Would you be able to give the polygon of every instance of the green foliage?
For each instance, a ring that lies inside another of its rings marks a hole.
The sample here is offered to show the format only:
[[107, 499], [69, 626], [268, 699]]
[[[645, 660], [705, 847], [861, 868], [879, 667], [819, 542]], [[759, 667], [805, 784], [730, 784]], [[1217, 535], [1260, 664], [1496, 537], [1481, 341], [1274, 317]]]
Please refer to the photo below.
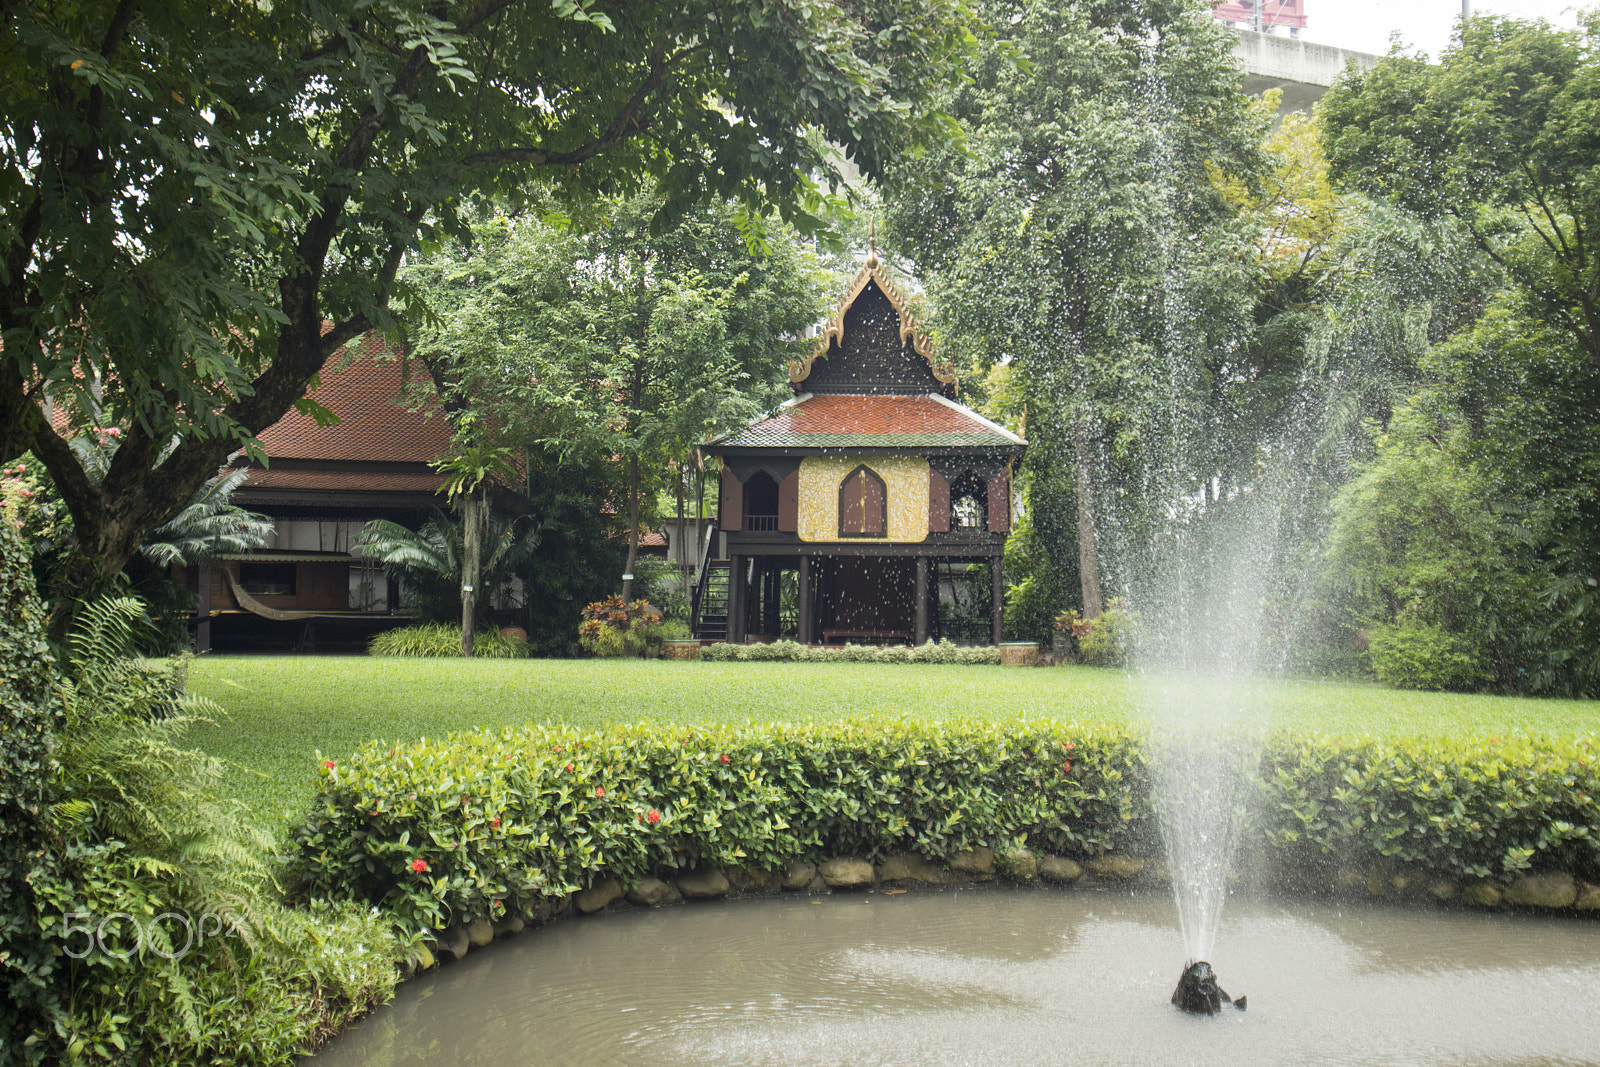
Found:
[[669, 617], [664, 620], [660, 628], [660, 637], [662, 641], [678, 641], [691, 639], [693, 635], [690, 624], [686, 619]]
[[1568, 333], [1595, 363], [1600, 363], [1600, 265], [1588, 251], [1600, 226], [1600, 156], [1593, 136], [1595, 111], [1600, 102], [1600, 21], [1586, 17], [1577, 30], [1558, 29], [1545, 22], [1482, 15], [1467, 21], [1457, 42], [1434, 65], [1417, 56], [1391, 55], [1369, 71], [1348, 73], [1324, 100], [1320, 110], [1335, 178], [1426, 215], [1453, 215], [1468, 227], [1479, 246], [1507, 271], [1545, 323]]
[[[443, 623], [436, 623], [397, 628], [374, 636], [368, 643], [368, 651], [371, 656], [394, 657], [440, 657], [461, 656], [461, 627]], [[477, 632], [474, 637], [473, 656], [485, 658], [522, 658], [532, 654], [528, 642], [515, 636], [507, 636], [492, 627]]]
[[[387, 520], [368, 521], [352, 545], [384, 564], [386, 572], [406, 584], [413, 606], [425, 619], [457, 623], [458, 653], [462, 611], [463, 527], [436, 508], [416, 532]], [[479, 620], [486, 621], [494, 592], [508, 587], [517, 569], [533, 557], [541, 541], [531, 519], [514, 519], [491, 512], [488, 516], [479, 584], [488, 594], [477, 598]]]
[[0, 840], [5, 844], [0, 850], [0, 1050], [18, 1050], [32, 1028], [59, 1013], [58, 963], [34, 919], [44, 906], [38, 898], [37, 881], [58, 878], [61, 860], [52, 846], [49, 807], [54, 798], [54, 742], [64, 715], [54, 684], [54, 660], [45, 639], [42, 611], [35, 595], [29, 555], [18, 534], [16, 513], [9, 499], [0, 506]]
[[[34, 768], [35, 817], [45, 833], [29, 835], [5, 807], [8, 852], [24, 862], [27, 882], [13, 886], [9, 868], [0, 928], [7, 989], [3, 1057], [5, 1063], [231, 1062], [289, 1065], [325, 1027], [342, 1025], [392, 991], [398, 947], [385, 923], [349, 907], [327, 908], [315, 917], [291, 912], [279, 903], [267, 863], [271, 840], [237, 803], [217, 799], [222, 763], [180, 744], [187, 732], [221, 709], [183, 691], [183, 662], [153, 663], [132, 656], [135, 638], [148, 621], [138, 600], [102, 599], [83, 607], [67, 643], [62, 672], [36, 658], [34, 699], [60, 712], [53, 762]], [[40, 656], [42, 642], [19, 646]]]
[[690, 618], [691, 604], [689, 594], [693, 576], [687, 579], [674, 563], [656, 556], [641, 556], [636, 559], [633, 569], [635, 576], [633, 590], [637, 597], [650, 602], [668, 620], [686, 621]]
[[1397, 688], [1432, 690], [1473, 690], [1491, 682], [1495, 675], [1486, 665], [1487, 651], [1472, 635], [1450, 632], [1429, 624], [1409, 621], [1401, 624], [1373, 626], [1369, 632], [1369, 650], [1377, 680]]
[[658, 646], [663, 639], [663, 616], [649, 602], [639, 599], [625, 604], [620, 596], [612, 596], [585, 606], [582, 612], [583, 620], [579, 628], [579, 642], [586, 651], [600, 657], [641, 656], [650, 645]]
[[622, 518], [627, 508], [617, 506], [623, 497], [619, 483], [622, 470], [609, 456], [563, 459], [555, 449], [530, 448], [527, 495], [533, 502], [539, 549], [521, 568], [528, 609], [525, 625], [533, 648], [540, 656], [569, 656], [579, 651], [576, 637], [583, 605], [602, 598], [615, 588], [616, 576], [623, 572], [627, 545]]
[[1121, 600], [1113, 600], [1100, 615], [1087, 623], [1087, 631], [1077, 640], [1082, 661], [1090, 666], [1123, 667], [1129, 663], [1130, 655], [1137, 646], [1140, 636], [1138, 616]]
[[999, 649], [989, 645], [970, 647], [958, 646], [947, 639], [935, 642], [931, 639], [922, 646], [849, 645], [839, 646], [813, 646], [785, 639], [767, 643], [739, 644], [721, 642], [702, 647], [701, 659], [710, 662], [749, 661], [763, 662], [782, 661], [824, 663], [854, 662], [867, 663], [925, 663], [993, 665], [1000, 662]]
[[[1160, 845], [1150, 805], [1150, 768], [1140, 735], [1132, 730], [1019, 721], [931, 723], [905, 719], [860, 719], [829, 725], [774, 724], [719, 729], [639, 724], [592, 734], [558, 726], [481, 731], [400, 746], [375, 741], [342, 761], [324, 761], [319, 792], [292, 835], [294, 875], [306, 892], [378, 906], [416, 934], [474, 917], [533, 912], [544, 897], [561, 896], [609, 876], [630, 884], [649, 874], [715, 864], [772, 870], [789, 858], [868, 857], [909, 849], [940, 857], [976, 845], [1084, 856], [1111, 850], [1154, 851]], [[1600, 782], [1594, 741], [1385, 741], [1279, 737], [1265, 747], [1249, 832], [1293, 862], [1410, 862], [1451, 877], [1504, 877], [1532, 867], [1554, 867], [1590, 877], [1600, 872]]]
[[[8, 60], [0, 76], [1, 260], [11, 265], [0, 291], [4, 373], [0, 373], [0, 463], [32, 449], [65, 489], [78, 533], [71, 572], [91, 583], [116, 575], [150, 529], [168, 520], [227, 457], [292, 408], [311, 411], [303, 397], [328, 358], [370, 329], [396, 329], [391, 299], [416, 295], [394, 277], [400, 262], [465, 232], [462, 201], [503, 195], [516, 211], [546, 182], [570, 205], [658, 178], [664, 220], [713, 198], [741, 204], [746, 238], [758, 242], [771, 212], [815, 233], [846, 156], [866, 175], [881, 175], [889, 158], [953, 133], [930, 98], [971, 46], [975, 18], [959, 0], [866, 0], [851, 5], [709, 0], [643, 6], [616, 0], [508, 0], [504, 3], [332, 0], [307, 3], [112, 5], [69, 0], [9, 8], [0, 41]], [[103, 484], [91, 486], [37, 402], [45, 394], [72, 425], [105, 422], [125, 428], [124, 445]]]
[[[1346, 629], [1420, 626], [1457, 634], [1477, 664], [1470, 672], [1441, 664], [1438, 674], [1459, 686], [1492, 685], [1505, 691], [1584, 693], [1600, 692], [1600, 617], [1594, 610], [1600, 513], [1600, 450], [1594, 399], [1600, 392], [1600, 368], [1588, 363], [1569, 339], [1535, 321], [1513, 292], [1496, 298], [1476, 324], [1430, 351], [1423, 365], [1433, 382], [1397, 410], [1385, 433], [1374, 434], [1376, 454], [1333, 499], [1333, 519], [1327, 541], [1326, 601]], [[1428, 676], [1407, 669], [1395, 675], [1417, 680]]]
[[444, 741], [396, 747], [376, 743], [322, 770], [321, 791], [292, 835], [294, 875], [306, 892], [377, 905], [416, 933], [472, 917], [531, 911], [542, 897], [569, 893], [606, 875], [631, 883], [653, 871], [710, 864], [772, 869], [793, 856], [877, 855], [912, 847], [936, 856], [1001, 839], [1025, 839], [1043, 850], [1080, 853], [1153, 844], [1154, 827], [1139, 811], [1146, 776], [1134, 737], [1117, 729], [1082, 731], [1021, 721], [937, 726], [902, 720], [868, 720], [826, 726], [782, 725], [726, 731], [638, 724], [596, 733], [537, 727], [459, 735]]
[[1368, 864], [1382, 860], [1414, 864], [1450, 877], [1504, 878], [1533, 868], [1565, 870], [1591, 879], [1600, 874], [1600, 762], [1593, 737], [1567, 742], [1529, 737], [1452, 740], [1416, 738], [1344, 739], [1316, 736], [1278, 739], [1267, 748], [1261, 774], [1265, 796], [1260, 810], [1267, 841], [1294, 865], [1331, 861]]
[[[982, 378], [997, 364], [1011, 365], [1012, 416], [1028, 409], [1029, 448], [1018, 483], [1028, 491], [1032, 544], [1013, 578], [1011, 632], [1043, 640], [1069, 580], [1096, 586], [1102, 564], [1122, 578], [1130, 570], [1118, 556], [1151, 539], [1132, 531], [1123, 546], [1095, 546], [1112, 527], [1099, 512], [1117, 499], [1117, 529], [1163, 521], [1171, 494], [1190, 498], [1215, 477], [1237, 486], [1254, 478], [1255, 443], [1283, 400], [1261, 383], [1280, 372], [1249, 349], [1249, 313], [1260, 280], [1236, 206], [1218, 193], [1222, 175], [1251, 184], [1263, 166], [1258, 144], [1266, 122], [1240, 95], [1226, 30], [1180, 3], [1115, 0], [1049, 4], [989, 0], [977, 6], [996, 28], [963, 78], [946, 83], [945, 105], [968, 129], [967, 143], [896, 167], [887, 216], [897, 243], [915, 258], [937, 309], [941, 344], [970, 361], [963, 377]], [[1178, 456], [1177, 486], [1155, 485]], [[1080, 487], [1106, 499], [1079, 500]], [[1099, 611], [1074, 593], [1070, 602]]]
[[659, 225], [663, 202], [653, 186], [638, 195], [594, 203], [581, 223], [546, 205], [543, 213], [483, 220], [471, 243], [453, 244], [405, 273], [437, 316], [413, 332], [411, 348], [444, 384], [445, 403], [467, 409], [465, 416], [575, 463], [613, 462], [627, 469], [627, 484], [618, 506], [631, 532], [629, 564], [666, 476], [709, 436], [741, 425], [776, 402], [784, 379], [783, 364], [804, 344], [794, 338], [822, 312], [818, 271], [789, 229], [770, 219], [763, 247], [753, 249], [740, 229], [741, 210], [732, 203], [709, 204]]

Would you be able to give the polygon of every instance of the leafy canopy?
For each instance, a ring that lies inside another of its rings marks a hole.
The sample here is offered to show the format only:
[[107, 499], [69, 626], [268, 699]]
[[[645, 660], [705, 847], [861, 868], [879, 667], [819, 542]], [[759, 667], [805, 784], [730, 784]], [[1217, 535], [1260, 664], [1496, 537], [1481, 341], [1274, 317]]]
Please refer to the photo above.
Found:
[[[666, 216], [713, 197], [733, 198], [751, 219], [771, 209], [809, 229], [817, 211], [841, 164], [829, 141], [871, 175], [896, 154], [951, 133], [930, 97], [972, 42], [974, 21], [963, 0], [862, 0], [845, 6], [798, 0], [697, 0], [655, 5], [613, 0], [327, 0], [229, 5], [137, 0], [30, 0], [6, 6], [0, 42], [0, 460], [31, 450], [49, 469], [75, 519], [83, 574], [101, 580], [120, 569], [149, 529], [169, 519], [229, 454], [302, 400], [326, 359], [369, 328], [392, 326], [396, 270], [409, 255], [463, 230], [458, 206], [469, 193], [501, 196], [515, 205], [531, 185], [553, 185], [566, 200], [633, 190], [648, 175], [660, 180]], [[124, 426], [127, 436], [103, 483], [92, 484], [40, 405], [46, 401], [69, 424]]]

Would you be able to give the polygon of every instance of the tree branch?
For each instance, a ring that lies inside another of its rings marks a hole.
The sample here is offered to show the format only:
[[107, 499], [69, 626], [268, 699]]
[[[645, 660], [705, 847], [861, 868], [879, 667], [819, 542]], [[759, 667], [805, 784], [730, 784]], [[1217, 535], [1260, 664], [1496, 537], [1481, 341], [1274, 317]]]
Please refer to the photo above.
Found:
[[650, 71], [629, 99], [622, 105], [602, 132], [579, 148], [564, 152], [522, 147], [509, 147], [486, 152], [471, 153], [460, 160], [458, 166], [469, 169], [519, 163], [562, 166], [580, 164], [606, 151], [634, 132], [642, 132], [650, 124], [639, 121], [639, 115], [652, 95], [664, 82], [670, 70], [696, 49], [683, 49], [663, 59], [659, 47], [650, 58]]

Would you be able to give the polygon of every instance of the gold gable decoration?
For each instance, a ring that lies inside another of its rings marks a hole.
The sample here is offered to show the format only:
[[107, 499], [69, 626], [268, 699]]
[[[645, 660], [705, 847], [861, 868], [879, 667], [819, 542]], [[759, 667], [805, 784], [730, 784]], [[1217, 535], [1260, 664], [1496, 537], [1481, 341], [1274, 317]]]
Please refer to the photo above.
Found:
[[933, 341], [922, 332], [904, 297], [891, 282], [876, 252], [875, 241], [869, 238], [869, 252], [866, 260], [809, 355], [803, 360], [792, 360], [787, 363], [789, 382], [796, 385], [808, 379], [815, 360], [825, 357], [833, 341], [843, 344], [846, 314], [870, 282], [875, 282], [888, 299], [899, 320], [899, 338], [902, 345], [910, 341], [915, 352], [927, 361], [935, 380], [945, 384], [953, 384], [957, 380], [952, 362], [935, 360]]

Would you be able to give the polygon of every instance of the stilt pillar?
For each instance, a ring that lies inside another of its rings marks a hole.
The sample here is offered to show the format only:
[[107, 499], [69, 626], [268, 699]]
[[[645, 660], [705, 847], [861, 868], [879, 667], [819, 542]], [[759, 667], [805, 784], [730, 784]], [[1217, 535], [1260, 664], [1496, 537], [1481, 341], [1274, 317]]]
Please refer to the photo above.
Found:
[[797, 610], [797, 638], [800, 643], [807, 644], [812, 643], [814, 634], [812, 596], [813, 574], [813, 557], [803, 554], [799, 559]]
[[210, 558], [202, 558], [198, 564], [197, 575], [198, 602], [196, 611], [198, 619], [195, 632], [195, 649], [197, 653], [209, 652], [211, 645], [211, 596], [212, 564]]
[[762, 560], [760, 565], [763, 573], [762, 588], [763, 592], [760, 631], [775, 638], [780, 635], [781, 627], [780, 610], [780, 585], [781, 573], [776, 559], [768, 558]]
[[917, 556], [916, 561], [916, 570], [914, 600], [915, 606], [915, 631], [914, 644], [919, 647], [929, 640], [929, 578], [930, 560], [924, 556]]
[[1003, 612], [1004, 582], [1002, 557], [996, 556], [991, 559], [991, 619], [992, 643], [997, 646], [1003, 642]]
[[738, 644], [744, 643], [747, 635], [746, 622], [746, 557], [736, 554], [729, 554], [729, 571], [727, 633], [727, 641]]

